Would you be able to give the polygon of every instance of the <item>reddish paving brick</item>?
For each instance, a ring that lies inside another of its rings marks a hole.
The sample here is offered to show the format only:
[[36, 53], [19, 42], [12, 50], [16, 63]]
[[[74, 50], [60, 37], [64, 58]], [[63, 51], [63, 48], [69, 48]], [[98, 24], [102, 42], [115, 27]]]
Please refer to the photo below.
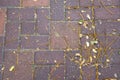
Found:
[[79, 66], [67, 66], [66, 69], [66, 79], [64, 80], [79, 80], [80, 78], [80, 70]]
[[1, 68], [2, 70], [2, 65], [0, 65], [0, 80], [2, 80], [2, 71]]
[[7, 80], [7, 79], [11, 80], [15, 80], [15, 70], [11, 71], [8, 70], [13, 66], [16, 66], [17, 60], [17, 56], [15, 51], [5, 51], [5, 52], [4, 56], [5, 54], [4, 62], [4, 66], [5, 70], [4, 68], [3, 80]]
[[[113, 5], [111, 6], [116, 5], [120, 5], [120, 1], [118, 0], [102, 0], [102, 3], [106, 6], [110, 6]], [[94, 0], [94, 5], [98, 6], [102, 6], [101, 2], [98, 0]]]
[[37, 28], [36, 26], [37, 30], [37, 33], [41, 35], [48, 35], [49, 31], [49, 17], [50, 19], [49, 13], [49, 9], [47, 8], [41, 8], [37, 10], [37, 20], [40, 22], [37, 22]]
[[112, 65], [106, 68], [101, 68], [100, 66], [99, 71], [101, 74], [100, 76], [99, 74], [99, 79], [102, 80], [109, 78], [114, 78], [118, 80], [120, 79], [120, 68], [119, 70], [120, 65]]
[[41, 66], [43, 67], [37, 67], [35, 70], [35, 80], [48, 80], [50, 69], [50, 68], [46, 66]]
[[51, 69], [50, 72], [50, 79], [53, 80], [65, 80], [65, 74], [64, 69], [65, 71], [65, 66], [61, 66], [57, 67], [55, 66], [53, 66], [49, 69]]
[[35, 22], [23, 22], [21, 25], [21, 34], [30, 35], [34, 34], [35, 32]]
[[119, 55], [120, 49], [114, 49], [112, 53], [111, 52], [112, 56], [110, 58], [110, 63], [114, 65], [115, 64], [120, 64], [120, 53]]
[[64, 7], [64, 0], [51, 0], [51, 6], [50, 4], [51, 9], [50, 7], [51, 11], [51, 19], [54, 21], [60, 21], [65, 20]]
[[9, 22], [6, 24], [6, 29], [5, 27], [6, 31], [5, 44], [5, 48], [8, 49], [17, 49], [19, 44], [18, 41], [19, 36], [18, 38], [19, 33], [19, 29], [18, 31], [19, 25], [19, 23]]
[[59, 63], [60, 64], [64, 63], [64, 52], [62, 51], [38, 51], [40, 52], [36, 52], [35, 55], [35, 64], [54, 64]]
[[82, 72], [83, 78], [83, 80], [95, 80], [96, 76], [95, 73], [96, 75], [96, 71], [95, 67], [93, 67], [89, 65], [90, 66], [83, 66], [82, 68], [83, 74]]
[[4, 9], [0, 9], [0, 20], [1, 18], [0, 25], [0, 35], [3, 35], [4, 33], [4, 31], [5, 19], [6, 14]]
[[18, 64], [20, 65], [24, 65], [25, 64], [26, 65], [35, 63], [34, 62], [34, 53], [32, 52], [20, 52], [18, 55]]
[[120, 48], [119, 44], [120, 40], [120, 37], [118, 36], [98, 36], [98, 40], [100, 41], [102, 46], [104, 47], [108, 47], [114, 49], [119, 49]]
[[20, 13], [19, 8], [8, 8], [7, 11], [7, 20], [14, 21], [19, 21], [19, 11]]
[[[92, 9], [86, 8], [79, 8], [81, 9], [77, 9], [67, 10], [66, 13], [66, 20], [70, 20], [74, 21], [83, 19], [82, 17], [84, 17], [84, 21], [85, 20], [89, 20], [88, 19], [87, 15], [89, 15], [91, 19], [92, 18], [91, 15], [92, 17], [91, 10]], [[81, 15], [82, 15], [82, 16], [81, 16]]]
[[108, 21], [110, 22], [106, 21], [98, 20], [95, 22], [96, 26], [96, 30], [98, 34], [104, 34], [106, 32], [107, 35], [119, 35], [120, 29], [120, 25], [119, 27], [120, 23], [120, 22], [118, 22]]
[[32, 66], [28, 65], [18, 65], [16, 66], [15, 75], [15, 79], [13, 80], [19, 80], [17, 79], [22, 80], [33, 80], [33, 77]]
[[71, 0], [66, 0], [66, 8], [68, 9], [70, 9], [73, 8], [71, 9], [75, 8], [79, 8], [79, 0], [73, 0], [75, 1]]
[[25, 7], [33, 7], [31, 6], [38, 7], [42, 7], [40, 6], [44, 7], [48, 7], [49, 6], [49, 2], [51, 1], [47, 0], [23, 0], [22, 6]]
[[[104, 8], [95, 8], [95, 18], [98, 19], [118, 19], [120, 16], [120, 9], [118, 8], [106, 8], [111, 11], [109, 12]], [[111, 12], [112, 12], [112, 13], [111, 14]]]
[[87, 6], [92, 6], [92, 1], [90, 0], [80, 0], [80, 6], [89, 7]]
[[0, 7], [18, 7], [20, 4], [20, 0], [0, 0]]
[[79, 51], [69, 51], [71, 52], [66, 52], [66, 65], [69, 66], [76, 66], [78, 64], [76, 63], [75, 62], [75, 61], [79, 61], [80, 57], [78, 57], [75, 55], [81, 52]]
[[41, 49], [48, 49], [48, 36], [24, 36], [26, 37], [21, 37], [21, 48], [24, 49], [38, 49], [36, 50]]
[[68, 47], [73, 48], [71, 49], [75, 49], [79, 47], [79, 43], [78, 45], [79, 41], [78, 32], [79, 29], [77, 28], [79, 27], [78, 23], [74, 22], [65, 22], [67, 23], [63, 22], [52, 22], [51, 25], [51, 40], [50, 38], [51, 42], [51, 46], [50, 44], [52, 50], [53, 49], [64, 49]]
[[[21, 8], [20, 11], [20, 19], [24, 21], [34, 21], [34, 8]], [[29, 13], [29, 14], [28, 15], [28, 13]]]
[[0, 65], [2, 63], [3, 59], [3, 38], [5, 37], [0, 37]]

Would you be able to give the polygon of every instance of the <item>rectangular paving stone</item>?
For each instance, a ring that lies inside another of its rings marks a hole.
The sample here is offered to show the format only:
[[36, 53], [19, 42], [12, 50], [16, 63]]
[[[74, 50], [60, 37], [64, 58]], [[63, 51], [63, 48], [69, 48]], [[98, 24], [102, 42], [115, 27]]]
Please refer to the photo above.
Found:
[[96, 28], [96, 30], [98, 34], [104, 34], [106, 32], [107, 35], [119, 35], [120, 31], [120, 25], [119, 27], [120, 23], [120, 22], [118, 22], [108, 21], [110, 22], [106, 21], [98, 20], [95, 22]]
[[81, 51], [69, 51], [71, 52], [66, 52], [66, 66], [75, 66], [79, 64], [75, 62], [78, 62], [80, 58], [80, 56], [76, 56], [76, 54], [77, 54], [81, 55]]
[[42, 50], [48, 49], [48, 38], [50, 37], [46, 36], [24, 36], [26, 37], [21, 37], [21, 48], [24, 49], [38, 49], [36, 50], [44, 49]]
[[34, 21], [34, 8], [21, 8], [20, 11], [20, 20], [27, 21]]
[[110, 48], [115, 49], [119, 49], [120, 48], [119, 44], [120, 40], [120, 37], [118, 36], [99, 36], [98, 39], [103, 47], [109, 47], [108, 50]]
[[18, 7], [20, 4], [20, 0], [0, 0], [0, 7]]
[[0, 65], [0, 80], [2, 80], [2, 71], [1, 68], [2, 70], [2, 65]]
[[64, 7], [64, 0], [50, 0], [50, 5], [51, 9], [50, 7], [51, 11], [51, 20], [56, 21], [60, 21], [65, 20]]
[[66, 9], [74, 9], [79, 8], [79, 0], [73, 0], [75, 1], [71, 0], [66, 0], [65, 6], [66, 4]]
[[119, 64], [120, 64], [120, 56], [119, 52], [120, 54], [120, 49], [113, 49], [113, 52], [111, 53], [112, 55], [110, 57], [110, 62], [112, 65]]
[[83, 80], [96, 80], [96, 74], [95, 76], [96, 72], [96, 71], [95, 67], [93, 67], [89, 65], [87, 66], [83, 66], [82, 69], [83, 72], [82, 73]]
[[15, 80], [15, 70], [11, 71], [9, 71], [12, 66], [14, 66], [15, 68], [17, 61], [17, 56], [15, 52], [16, 51], [5, 51], [4, 56], [5, 56], [4, 61], [4, 69], [3, 80], [8, 80], [6, 79], [11, 80]]
[[17, 65], [15, 69], [15, 74], [16, 72], [15, 76], [15, 80], [19, 79], [20, 80], [33, 80], [33, 74], [32, 67], [33, 66], [29, 65], [25, 64], [27, 65]]
[[86, 7], [91, 6], [92, 6], [92, 0], [80, 0], [80, 6]]
[[2, 64], [3, 58], [3, 38], [5, 38], [0, 36], [0, 64]]
[[79, 80], [80, 78], [80, 70], [79, 66], [67, 66], [66, 69], [66, 79], [64, 80]]
[[0, 7], [0, 20], [1, 18], [0, 25], [0, 35], [3, 35], [4, 33], [5, 20], [6, 14], [5, 9], [1, 9]]
[[20, 12], [19, 14], [20, 11], [19, 8], [8, 8], [7, 11], [7, 20], [14, 21], [19, 21]]
[[49, 10], [48, 8], [39, 8], [41, 9], [37, 9], [37, 18], [38, 22], [37, 23], [37, 28], [36, 26], [37, 30], [37, 33], [41, 35], [48, 35], [49, 31], [49, 20], [50, 16], [48, 15], [50, 15]]
[[104, 8], [95, 8], [95, 19], [118, 19], [120, 16], [120, 9], [118, 8], [106, 8], [110, 11], [108, 11]]
[[96, 0], [94, 0], [94, 5], [98, 6], [102, 6], [101, 2], [105, 5], [106, 6], [110, 6], [117, 5], [115, 6], [119, 5], [118, 6], [120, 5], [120, 1], [118, 0], [102, 0], [100, 3], [100, 1]]
[[50, 48], [53, 49], [62, 50], [69, 47], [70, 48], [75, 49], [79, 47], [79, 43], [78, 45], [79, 41], [78, 30], [79, 26], [77, 22], [52, 22], [51, 24], [51, 28], [50, 32], [51, 30], [50, 34], [51, 32], [50, 42], [51, 40], [50, 44]]
[[6, 34], [5, 41], [5, 48], [8, 49], [17, 49], [19, 45], [18, 41], [19, 35], [18, 37], [19, 33], [19, 23], [9, 22], [6, 24], [6, 29], [5, 27], [6, 31], [6, 32], [5, 36]]
[[102, 80], [112, 78], [118, 80], [120, 79], [120, 68], [119, 70], [120, 65], [112, 65], [106, 68], [99, 68], [99, 71], [101, 75], [99, 75], [99, 79]]
[[91, 9], [87, 8], [79, 8], [81, 9], [77, 9], [67, 10], [66, 13], [66, 20], [74, 21], [78, 20], [76, 21], [81, 20], [85, 19], [83, 20], [89, 20], [89, 18], [87, 16], [88, 14], [91, 20], [92, 18]]
[[44, 66], [40, 67], [36, 67], [35, 72], [35, 80], [48, 80], [49, 78], [48, 79], [49, 75], [50, 69], [48, 66]]
[[58, 64], [56, 63], [63, 64], [64, 62], [64, 52], [62, 51], [37, 51], [39, 52], [35, 52], [35, 64], [44, 64], [42, 65], [47, 64]]
[[23, 0], [22, 5], [24, 7], [48, 7], [50, 3], [50, 1], [48, 0]]
[[65, 71], [65, 66], [60, 66], [60, 64], [57, 68], [57, 66], [51, 66], [50, 69], [50, 79], [53, 80], [65, 80], [65, 74], [64, 69]]
[[27, 65], [34, 64], [34, 53], [29, 51], [24, 52], [26, 51], [21, 52], [23, 51], [21, 51], [18, 55], [18, 64], [21, 65]]
[[21, 27], [21, 34], [27, 35], [31, 35], [35, 33], [35, 22], [22, 22]]

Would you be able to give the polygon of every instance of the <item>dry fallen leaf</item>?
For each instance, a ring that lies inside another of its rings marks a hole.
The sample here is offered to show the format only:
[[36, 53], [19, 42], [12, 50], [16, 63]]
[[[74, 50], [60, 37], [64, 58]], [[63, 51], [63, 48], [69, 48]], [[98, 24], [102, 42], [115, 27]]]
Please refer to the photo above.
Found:
[[15, 66], [11, 66], [9, 70], [9, 71], [13, 71], [15, 68]]

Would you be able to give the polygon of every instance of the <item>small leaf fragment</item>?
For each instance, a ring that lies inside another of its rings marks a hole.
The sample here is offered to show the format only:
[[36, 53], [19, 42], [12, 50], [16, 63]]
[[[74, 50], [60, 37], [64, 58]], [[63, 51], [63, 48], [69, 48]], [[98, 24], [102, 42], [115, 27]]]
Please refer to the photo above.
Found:
[[15, 66], [11, 66], [9, 70], [9, 71], [13, 71], [15, 68]]

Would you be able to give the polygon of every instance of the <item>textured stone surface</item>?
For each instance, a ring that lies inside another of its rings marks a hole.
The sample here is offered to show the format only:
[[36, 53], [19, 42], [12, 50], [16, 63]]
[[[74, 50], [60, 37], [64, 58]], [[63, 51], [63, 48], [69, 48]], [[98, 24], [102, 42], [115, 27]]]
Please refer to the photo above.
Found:
[[0, 25], [0, 35], [3, 35], [4, 33], [5, 20], [5, 18], [6, 14], [4, 9], [0, 9], [0, 20], [1, 18]]
[[38, 64], [54, 64], [59, 63], [60, 64], [64, 63], [64, 55], [63, 51], [38, 51], [40, 52], [36, 52], [35, 55], [35, 63]]
[[21, 48], [24, 49], [45, 49], [43, 50], [48, 49], [48, 36], [24, 36], [26, 37], [21, 37]]
[[73, 49], [78, 48], [78, 44], [79, 40], [78, 37], [79, 39], [78, 34], [78, 29], [79, 25], [77, 23], [73, 22], [66, 22], [68, 23], [64, 22], [54, 22], [52, 23], [51, 24], [51, 40], [50, 38], [51, 42], [51, 48], [54, 49], [64, 49], [69, 47]]
[[44, 7], [49, 6], [49, 0], [23, 0], [22, 6], [25, 7], [33, 7], [31, 6], [35, 7], [39, 7], [43, 6]]

